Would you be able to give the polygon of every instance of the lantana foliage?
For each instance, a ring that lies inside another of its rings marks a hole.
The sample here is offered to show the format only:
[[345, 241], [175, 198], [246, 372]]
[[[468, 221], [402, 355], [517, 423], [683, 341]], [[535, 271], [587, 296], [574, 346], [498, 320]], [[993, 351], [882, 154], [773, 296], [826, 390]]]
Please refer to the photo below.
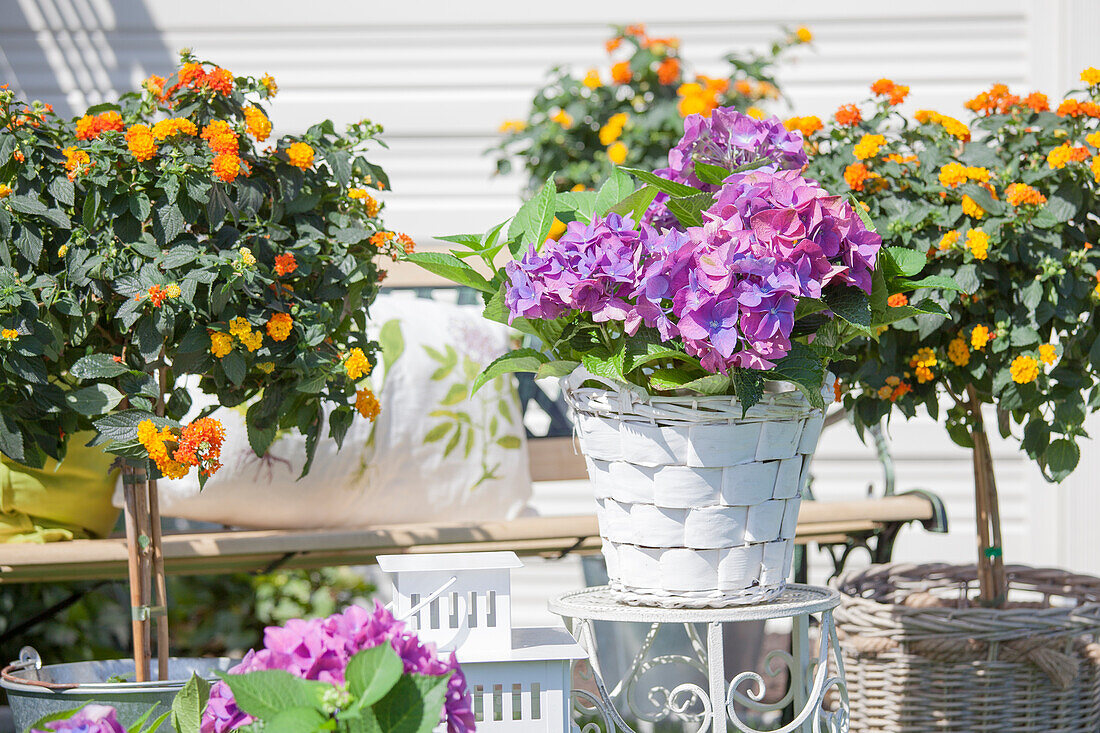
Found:
[[544, 86], [535, 94], [526, 119], [507, 120], [500, 125], [501, 141], [489, 151], [496, 157], [497, 173], [508, 174], [515, 165], [522, 168], [535, 188], [551, 176], [559, 190], [593, 188], [608, 177], [617, 164], [652, 170], [663, 166], [668, 152], [682, 133], [683, 119], [692, 115], [707, 114], [718, 107], [732, 107], [762, 118], [766, 107], [782, 97], [775, 75], [775, 65], [793, 49], [812, 41], [812, 33], [804, 27], [788, 31], [762, 51], [731, 52], [724, 58], [728, 66], [715, 76], [696, 72], [683, 54], [679, 37], [652, 37], [641, 23], [617, 27], [605, 46], [608, 56], [607, 68], [589, 68], [582, 74], [563, 65], [552, 69]]
[[876, 424], [895, 409], [910, 417], [920, 409], [943, 421], [952, 440], [965, 447], [974, 448], [974, 429], [981, 431], [980, 405], [995, 404], [1001, 435], [1016, 438], [1050, 481], [1061, 481], [1078, 465], [1086, 415], [1100, 408], [1100, 336], [1095, 319], [1100, 300], [1097, 205], [1100, 174], [1100, 70], [1082, 71], [1083, 88], [1072, 92], [1053, 109], [1045, 93], [1015, 95], [1001, 83], [971, 99], [961, 120], [932, 110], [919, 110], [910, 118], [897, 112], [890, 89], [899, 86], [884, 78], [873, 85], [874, 99], [840, 108], [829, 126], [809, 138], [810, 164], [807, 174], [833, 190], [850, 191], [862, 199], [885, 241], [913, 260], [928, 258], [928, 272], [956, 280], [965, 292], [957, 299], [923, 288], [909, 297], [910, 305], [936, 304], [947, 313], [918, 314], [894, 322], [874, 339], [851, 343], [854, 359], [836, 367], [845, 385], [844, 402], [859, 429]]
[[216, 469], [221, 426], [204, 422], [187, 433], [177, 424], [191, 406], [191, 396], [178, 380], [190, 374], [222, 405], [237, 406], [261, 394], [247, 411], [248, 438], [256, 454], [263, 454], [279, 428], [297, 427], [306, 435], [309, 459], [323, 431], [322, 402], [333, 403], [327, 430], [339, 443], [353, 418], [353, 404], [376, 406], [359, 386], [378, 347], [364, 335], [368, 307], [383, 276], [376, 255], [394, 255], [409, 246], [408, 239], [384, 230], [375, 193], [387, 185], [386, 175], [363, 155], [382, 128], [365, 120], [340, 133], [326, 120], [299, 135], [270, 139], [272, 126], [264, 107], [278, 90], [273, 79], [238, 76], [184, 53], [179, 69], [169, 78], [150, 77], [141, 92], [124, 94], [118, 103], [98, 105], [73, 122], [59, 119], [48, 105], [18, 103], [10, 91], [0, 91], [0, 446], [7, 457], [33, 467], [64, 456], [69, 435], [96, 430], [95, 442], [131, 460], [153, 459], [154, 476], [199, 467], [201, 479]]

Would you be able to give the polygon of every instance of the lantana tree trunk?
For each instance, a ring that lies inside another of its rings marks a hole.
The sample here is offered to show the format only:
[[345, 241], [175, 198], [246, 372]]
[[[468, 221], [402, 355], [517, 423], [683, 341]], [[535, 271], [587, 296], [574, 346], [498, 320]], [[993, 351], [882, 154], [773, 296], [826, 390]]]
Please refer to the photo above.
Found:
[[967, 395], [971, 417], [972, 454], [973, 464], [978, 550], [978, 576], [980, 588], [980, 601], [983, 605], [1002, 606], [1007, 598], [1007, 588], [1004, 571], [999, 503], [990, 446], [981, 410], [981, 402], [973, 385], [967, 385]]

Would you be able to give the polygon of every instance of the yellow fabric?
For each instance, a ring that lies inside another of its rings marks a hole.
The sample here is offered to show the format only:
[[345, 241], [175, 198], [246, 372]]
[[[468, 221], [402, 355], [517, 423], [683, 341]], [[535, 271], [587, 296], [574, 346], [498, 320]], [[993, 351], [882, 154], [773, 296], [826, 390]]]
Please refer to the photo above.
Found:
[[42, 469], [29, 468], [0, 455], [0, 542], [38, 543], [106, 536], [117, 521], [119, 510], [113, 507], [111, 500], [118, 472], [108, 470], [115, 456], [104, 453], [101, 449], [84, 447], [93, 434], [81, 433], [72, 436], [65, 459], [60, 465], [50, 459]]

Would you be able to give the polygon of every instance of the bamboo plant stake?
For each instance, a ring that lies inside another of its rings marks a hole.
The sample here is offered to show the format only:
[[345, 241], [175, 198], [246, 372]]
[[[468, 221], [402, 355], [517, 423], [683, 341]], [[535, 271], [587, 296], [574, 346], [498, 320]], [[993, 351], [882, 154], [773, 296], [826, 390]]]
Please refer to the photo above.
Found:
[[979, 599], [983, 605], [1002, 606], [1007, 598], [1007, 587], [1004, 572], [999, 502], [989, 442], [981, 411], [981, 403], [973, 385], [967, 385], [967, 393], [972, 422], [971, 433], [974, 445], [972, 455], [975, 486], [976, 515], [978, 546], [978, 575], [980, 590]]

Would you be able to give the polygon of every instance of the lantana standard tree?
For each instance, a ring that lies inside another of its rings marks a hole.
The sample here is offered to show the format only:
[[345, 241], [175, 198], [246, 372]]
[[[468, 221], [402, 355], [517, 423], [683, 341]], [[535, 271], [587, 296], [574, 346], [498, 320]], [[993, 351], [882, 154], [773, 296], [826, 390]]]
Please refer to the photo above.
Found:
[[838, 365], [845, 387], [844, 402], [860, 430], [876, 424], [895, 408], [910, 417], [922, 406], [933, 418], [942, 419], [952, 440], [973, 452], [982, 602], [1002, 604], [1006, 594], [997, 493], [982, 405], [995, 404], [1000, 435], [1015, 438], [1052, 483], [1061, 481], [1077, 467], [1086, 415], [1100, 408], [1100, 335], [1095, 318], [1100, 300], [1097, 206], [1100, 175], [1100, 71], [1089, 68], [1080, 75], [1086, 86], [1052, 107], [1039, 91], [1020, 97], [999, 84], [967, 101], [967, 122], [932, 110], [918, 110], [910, 120], [894, 109], [909, 90], [884, 78], [872, 85], [873, 99], [860, 105], [844, 105], [835, 113], [832, 125], [807, 139], [811, 154], [808, 175], [837, 190], [849, 190], [864, 202], [887, 244], [908, 248], [913, 259], [927, 255], [929, 272], [954, 279], [966, 290], [959, 298], [923, 289], [907, 297], [894, 295], [894, 306], [938, 304], [948, 315], [924, 314], [894, 322], [874, 340], [853, 341], [849, 350], [854, 359]]
[[[168, 648], [157, 492], [148, 478], [181, 476], [196, 468], [201, 482], [218, 469], [224, 428], [207, 415], [181, 426], [192, 398], [179, 379], [195, 374], [200, 388], [228, 407], [247, 403], [248, 440], [258, 456], [264, 454], [279, 429], [297, 427], [306, 437], [306, 471], [324, 430], [322, 404], [331, 403], [327, 431], [339, 444], [356, 412], [373, 420], [379, 403], [363, 382], [378, 346], [365, 336], [366, 310], [383, 275], [376, 257], [412, 249], [409, 238], [383, 229], [378, 194], [388, 180], [363, 154], [381, 128], [369, 122], [354, 123], [341, 135], [328, 120], [299, 135], [271, 139], [272, 125], [263, 106], [278, 90], [272, 77], [240, 77], [184, 53], [178, 70], [169, 78], [150, 77], [141, 92], [123, 95], [117, 104], [98, 105], [71, 123], [57, 119], [48, 105], [19, 105], [10, 91], [0, 92], [0, 364], [0, 452], [29, 467], [64, 458], [70, 435], [95, 430], [94, 444], [119, 457], [124, 477], [137, 680], [147, 679], [149, 616], [158, 615], [161, 678], [165, 677]], [[156, 605], [152, 601], [151, 576], [156, 576]]]
[[506, 120], [501, 126], [502, 140], [492, 149], [499, 173], [510, 173], [514, 164], [521, 167], [536, 187], [552, 175], [558, 190], [595, 188], [607, 178], [617, 164], [650, 170], [664, 167], [669, 151], [683, 133], [683, 119], [693, 115], [709, 115], [714, 108], [733, 108], [758, 118], [766, 116], [763, 107], [782, 97], [773, 70], [785, 53], [812, 40], [810, 29], [799, 27], [770, 44], [765, 52], [732, 52], [725, 57], [729, 70], [715, 77], [693, 72], [682, 54], [679, 37], [651, 37], [641, 23], [618, 27], [605, 45], [609, 60], [608, 69], [588, 68], [582, 76], [565, 67], [552, 68], [548, 81], [534, 96], [527, 119]]

